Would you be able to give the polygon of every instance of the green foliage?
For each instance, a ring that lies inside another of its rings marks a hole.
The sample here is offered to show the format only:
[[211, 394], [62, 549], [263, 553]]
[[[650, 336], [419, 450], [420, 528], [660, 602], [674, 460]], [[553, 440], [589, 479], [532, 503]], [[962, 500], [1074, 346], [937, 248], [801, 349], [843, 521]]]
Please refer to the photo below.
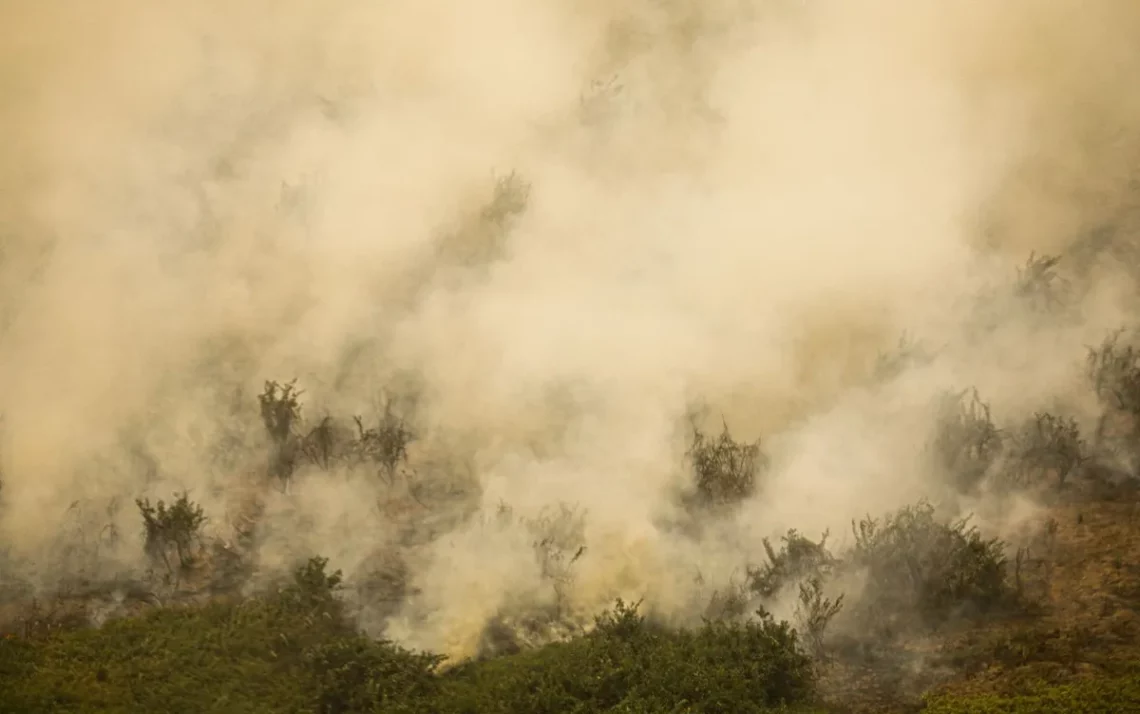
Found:
[[867, 518], [853, 525], [855, 545], [848, 564], [866, 572], [867, 586], [855, 606], [860, 616], [880, 632], [909, 625], [907, 619], [916, 618], [919, 624], [930, 625], [937, 624], [960, 612], [989, 610], [1006, 601], [1009, 591], [1006, 583], [1003, 545], [998, 539], [985, 539], [976, 528], [968, 526], [968, 518], [947, 524], [937, 519], [930, 504], [923, 502], [915, 506], [904, 508], [881, 520]]
[[405, 711], [430, 711], [422, 702], [436, 698], [440, 689], [440, 682], [434, 671], [446, 659], [438, 655], [411, 652], [386, 642], [378, 642], [362, 637], [348, 637], [319, 645], [306, 652], [306, 663], [316, 681], [318, 711], [327, 714], [378, 711], [388, 712]]
[[9, 638], [0, 641], [0, 702], [11, 712], [81, 712], [196, 711], [254, 712], [311, 710], [320, 690], [310, 654], [331, 642], [355, 636], [330, 594], [339, 577], [324, 574], [324, 560], [316, 559], [296, 570], [292, 583], [278, 593], [241, 601], [216, 601], [203, 606], [155, 608], [141, 617], [112, 620], [99, 629], [63, 630], [39, 641]]
[[330, 607], [338, 604], [334, 597], [341, 588], [343, 580], [341, 571], [337, 570], [330, 574], [326, 572], [327, 558], [314, 557], [294, 570], [291, 584], [281, 591], [284, 601], [305, 609], [320, 607]]
[[750, 443], [733, 440], [726, 423], [720, 435], [715, 438], [711, 438], [694, 426], [692, 443], [687, 453], [694, 474], [697, 504], [706, 507], [720, 507], [734, 505], [755, 493], [757, 477], [767, 466], [767, 459], [761, 449], [760, 440]]
[[0, 640], [0, 701], [5, 712], [125, 712], [146, 711], [462, 713], [651, 712], [766, 712], [811, 698], [816, 677], [809, 657], [800, 652], [795, 630], [763, 613], [750, 623], [711, 623], [697, 630], [670, 630], [650, 623], [632, 606], [619, 601], [613, 611], [602, 614], [591, 633], [564, 643], [438, 671], [442, 658], [357, 636], [334, 605], [337, 576], [326, 574], [324, 560], [315, 559], [297, 570], [292, 584], [277, 594], [239, 602], [219, 602], [197, 607], [157, 609], [140, 618], [112, 621], [102, 628], [60, 633], [39, 642], [16, 639]]
[[136, 504], [143, 519], [146, 553], [155, 561], [161, 560], [170, 575], [176, 571], [170, 557], [172, 553], [177, 557], [177, 566], [184, 568], [192, 564], [194, 559], [194, 545], [200, 545], [201, 528], [206, 519], [201, 507], [189, 500], [187, 493], [177, 494], [175, 500], [169, 507], [161, 499], [153, 506], [148, 499], [136, 499]]
[[769, 615], [760, 613], [755, 621], [744, 623], [708, 623], [698, 631], [669, 630], [650, 623], [637, 612], [637, 606], [618, 602], [614, 610], [599, 617], [592, 633], [565, 643], [460, 667], [447, 678], [439, 712], [465, 712], [554, 714], [564, 712], [766, 712], [784, 703], [799, 703], [811, 697], [815, 677], [810, 658], [800, 652], [796, 632], [786, 623], [776, 623]]

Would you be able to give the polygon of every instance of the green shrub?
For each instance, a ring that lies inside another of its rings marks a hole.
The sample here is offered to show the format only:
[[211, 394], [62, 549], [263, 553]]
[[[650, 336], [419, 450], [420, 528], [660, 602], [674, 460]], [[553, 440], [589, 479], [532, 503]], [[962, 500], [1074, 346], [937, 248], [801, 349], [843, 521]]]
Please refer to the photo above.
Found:
[[647, 621], [634, 606], [618, 602], [614, 610], [598, 617], [596, 628], [586, 636], [523, 653], [465, 665], [445, 675], [440, 711], [551, 714], [565, 712], [767, 712], [783, 703], [801, 703], [812, 696], [815, 675], [810, 657], [800, 651], [797, 635], [788, 623], [776, 623], [769, 614], [759, 613], [756, 620], [744, 623], [709, 622], [696, 631], [666, 629]]
[[313, 657], [331, 643], [356, 636], [332, 594], [338, 576], [324, 574], [324, 560], [315, 559], [297, 570], [290, 584], [278, 592], [242, 601], [218, 601], [202, 606], [156, 608], [139, 617], [111, 620], [102, 627], [62, 631], [39, 641], [0, 639], [0, 710], [16, 712], [195, 711], [258, 712], [312, 710], [321, 693], [322, 673], [312, 667]]
[[709, 623], [697, 630], [671, 630], [645, 620], [635, 606], [622, 603], [598, 617], [593, 631], [570, 641], [436, 671], [443, 658], [360, 637], [344, 616], [335, 595], [340, 576], [326, 573], [324, 559], [314, 559], [297, 569], [292, 582], [277, 592], [243, 601], [217, 602], [202, 606], [154, 609], [141, 617], [111, 621], [101, 628], [56, 633], [42, 640], [0, 639], [0, 710], [16, 713], [177, 711], [272, 712], [371, 712], [414, 714], [602, 712], [764, 712], [811, 699], [816, 678], [811, 659], [800, 651], [797, 632], [763, 612], [747, 623]]
[[350, 637], [321, 644], [306, 652], [306, 662], [316, 682], [318, 709], [323, 714], [346, 714], [350, 712], [391, 711], [429, 711], [424, 702], [437, 696], [440, 682], [434, 671], [445, 658], [440, 655], [413, 653], [386, 642], [379, 642], [362, 637]]

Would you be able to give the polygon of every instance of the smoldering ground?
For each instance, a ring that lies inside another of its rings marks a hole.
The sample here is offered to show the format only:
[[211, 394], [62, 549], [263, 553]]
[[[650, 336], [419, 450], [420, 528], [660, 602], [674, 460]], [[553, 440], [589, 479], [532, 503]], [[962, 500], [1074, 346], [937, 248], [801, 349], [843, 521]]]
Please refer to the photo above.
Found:
[[[583, 555], [560, 597], [571, 612], [588, 613], [617, 596], [646, 596], [661, 613], [680, 619], [700, 615], [704, 583], [722, 582], [759, 551], [760, 539], [793, 526], [811, 533], [910, 502], [931, 490], [921, 450], [936, 393], [973, 384], [1009, 419], [1059, 400], [1091, 419], [1090, 397], [1080, 378], [1084, 348], [1134, 316], [1134, 269], [1089, 241], [1111, 229], [1116, 248], [1133, 224], [1139, 97], [1128, 88], [1140, 64], [1140, 10], [1125, 2], [957, 3], [623, 0], [619, 2], [210, 2], [187, 4], [50, 0], [0, 4], [0, 127], [6, 139], [0, 152], [0, 404], [3, 420], [3, 536], [15, 577], [47, 586], [74, 564], [58, 555], [82, 533], [91, 542], [111, 522], [122, 538], [82, 565], [103, 574], [142, 566], [136, 498], [188, 489], [223, 538], [265, 459], [254, 397], [264, 379], [300, 378], [307, 415], [368, 413], [383, 389], [415, 394], [413, 453], [423, 472], [473, 482], [474, 515], [446, 519], [406, 557], [411, 594], [397, 612], [363, 620], [408, 644], [469, 655], [492, 617], [553, 596], [525, 526], [562, 503], [580, 507]], [[263, 493], [259, 565], [268, 572], [306, 554], [326, 554], [350, 579], [403, 536], [376, 504], [391, 487], [365, 474], [300, 473], [289, 494]], [[760, 494], [696, 539], [675, 532], [688, 415], [696, 408], [747, 439], [762, 435], [773, 469]], [[1032, 251], [1063, 255], [1074, 286], [1074, 318], [1044, 323], [1001, 291]], [[884, 383], [868, 380], [876, 357], [906, 330], [935, 349], [935, 359]], [[514, 526], [494, 521], [499, 502], [510, 505]]]

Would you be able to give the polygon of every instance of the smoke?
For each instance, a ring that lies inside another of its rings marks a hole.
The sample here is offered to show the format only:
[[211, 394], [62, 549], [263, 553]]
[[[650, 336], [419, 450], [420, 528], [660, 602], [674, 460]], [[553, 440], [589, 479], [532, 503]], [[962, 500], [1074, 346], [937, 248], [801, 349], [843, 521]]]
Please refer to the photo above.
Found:
[[[228, 438], [257, 439], [254, 394], [264, 379], [300, 378], [308, 414], [367, 412], [382, 388], [416, 393], [417, 460], [424, 472], [472, 475], [479, 517], [447, 521], [408, 555], [412, 591], [399, 611], [364, 619], [411, 645], [470, 655], [489, 620], [520, 601], [552, 598], [522, 520], [562, 501], [582, 508], [584, 554], [559, 606], [586, 613], [616, 595], [647, 596], [666, 616], [690, 618], [703, 595], [693, 576], [723, 582], [771, 534], [793, 526], [810, 533], [906, 503], [930, 490], [921, 451], [937, 392], [976, 384], [1002, 416], [1017, 416], [1060, 400], [1088, 414], [1078, 379], [1083, 348], [1134, 315], [1132, 275], [1082, 252], [1097, 231], [1134, 227], [1140, 96], [1128, 90], [1140, 64], [1140, 9], [1123, 2], [932, 3], [747, 0], [310, 2], [306, 0], [179, 3], [45, 1], [0, 3], [0, 135], [0, 410], [3, 414], [3, 541], [50, 580], [75, 500], [106, 508], [126, 540], [103, 568], [131, 566], [141, 537], [131, 500], [188, 488], [220, 534], [247, 500], [261, 448], [219, 465], [211, 449]], [[402, 543], [401, 518], [377, 510], [389, 486], [352, 474], [301, 474], [291, 493], [265, 495], [261, 566], [270, 571], [308, 553], [325, 554], [352, 579], [378, 553]], [[695, 542], [675, 531], [687, 415], [699, 408], [748, 439], [763, 435], [773, 475], [758, 497]], [[1031, 250], [1060, 254], [1080, 266], [1078, 319], [1045, 326], [986, 291], [1012, 282]], [[936, 359], [884, 385], [868, 382], [875, 358], [906, 330], [939, 350]], [[515, 526], [491, 518], [501, 501], [515, 509]]]

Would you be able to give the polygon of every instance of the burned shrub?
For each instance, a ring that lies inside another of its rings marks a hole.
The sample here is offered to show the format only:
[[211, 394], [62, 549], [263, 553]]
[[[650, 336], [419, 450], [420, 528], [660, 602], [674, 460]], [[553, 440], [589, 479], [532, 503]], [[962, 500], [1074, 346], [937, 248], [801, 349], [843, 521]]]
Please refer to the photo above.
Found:
[[556, 510], [548, 508], [542, 510], [536, 518], [524, 521], [525, 526], [536, 540], [533, 545], [543, 579], [551, 584], [555, 597], [556, 616], [561, 616], [567, 592], [573, 581], [573, 566], [586, 553], [585, 536], [585, 512], [561, 502]]
[[298, 400], [302, 392], [296, 389], [296, 379], [282, 385], [274, 381], [266, 381], [262, 394], [258, 396], [262, 421], [272, 441], [277, 444], [284, 444], [292, 434], [294, 425], [299, 421], [301, 408]]
[[830, 552], [826, 544], [829, 535], [826, 531], [817, 542], [808, 538], [791, 528], [781, 539], [782, 545], [777, 551], [766, 537], [763, 541], [767, 562], [760, 566], [750, 566], [747, 570], [746, 589], [751, 596], [768, 603], [789, 588], [798, 588], [798, 603], [796, 607], [796, 619], [804, 644], [816, 655], [823, 655], [825, 630], [833, 619], [841, 611], [844, 595], [832, 599], [824, 595], [824, 582], [833, 576], [840, 563]]
[[945, 394], [942, 398], [937, 417], [936, 432], [932, 445], [935, 458], [952, 486], [961, 493], [971, 493], [979, 487], [1001, 455], [1004, 447], [1002, 433], [993, 422], [989, 405], [981, 400], [976, 390], [967, 390], [962, 392]]
[[852, 524], [855, 543], [846, 565], [866, 574], [867, 584], [855, 607], [856, 613], [868, 625], [884, 634], [917, 625], [936, 625], [959, 613], [984, 612], [1004, 603], [1008, 594], [1002, 541], [987, 539], [965, 519], [947, 523], [936, 518], [933, 505], [921, 502], [914, 506], [904, 508], [880, 520], [868, 518]]
[[263, 392], [259, 395], [260, 415], [270, 440], [269, 474], [285, 481], [291, 477], [296, 466], [298, 450], [298, 443], [294, 434], [295, 428], [300, 420], [301, 408], [298, 399], [301, 393], [295, 387], [296, 379], [284, 384], [280, 384], [274, 381], [266, 381]]
[[1097, 397], [1110, 406], [1133, 414], [1140, 413], [1140, 352], [1133, 344], [1121, 344], [1122, 330], [1107, 337], [1097, 349], [1090, 348], [1087, 360], [1087, 372]]
[[341, 436], [336, 424], [331, 416], [325, 416], [316, 426], [308, 430], [302, 438], [297, 442], [297, 452], [302, 455], [312, 464], [324, 470], [328, 470], [341, 460], [342, 444], [344, 440]]
[[929, 362], [931, 358], [930, 354], [921, 343], [911, 338], [909, 334], [903, 333], [893, 350], [878, 353], [871, 378], [879, 382], [887, 382], [897, 377], [908, 369]]
[[695, 500], [697, 506], [714, 508], [734, 505], [746, 499], [755, 492], [758, 477], [767, 466], [767, 458], [762, 451], [760, 440], [751, 443], [734, 441], [726, 424], [717, 438], [710, 438], [698, 428], [694, 427], [692, 444], [686, 455], [690, 462], [695, 480]]
[[778, 552], [772, 545], [769, 539], [765, 538], [763, 544], [768, 562], [760, 566], [750, 566], [747, 571], [749, 589], [763, 599], [775, 597], [781, 590], [805, 579], [830, 576], [838, 561], [831, 554], [826, 545], [829, 534], [825, 532], [818, 543], [800, 534], [794, 529], [790, 529], [781, 539], [782, 545]]
[[1014, 288], [1014, 295], [1032, 310], [1036, 312], [1054, 314], [1068, 306], [1071, 292], [1071, 283], [1056, 273], [1056, 267], [1061, 261], [1061, 256], [1039, 256], [1032, 252], [1024, 267], [1018, 269], [1016, 282]]
[[356, 464], [368, 463], [376, 466], [381, 476], [390, 482], [394, 480], [400, 466], [406, 463], [408, 458], [407, 447], [415, 440], [415, 436], [403, 418], [395, 413], [391, 399], [385, 402], [383, 413], [375, 425], [366, 427], [361, 416], [354, 417], [356, 433], [349, 446], [350, 459]]
[[455, 230], [444, 235], [437, 245], [436, 266], [469, 270], [489, 265], [503, 258], [507, 250], [507, 241], [515, 220], [525, 212], [530, 202], [531, 185], [518, 172], [511, 172], [498, 178], [489, 198], [480, 208], [477, 214], [472, 214]]
[[517, 652], [537, 644], [565, 639], [579, 628], [580, 624], [567, 617], [567, 598], [575, 578], [574, 567], [587, 552], [585, 537], [585, 511], [562, 502], [553, 507], [544, 507], [534, 518], [517, 518], [509, 505], [500, 502], [495, 513], [496, 526], [503, 529], [520, 528], [535, 540], [531, 542], [541, 584], [553, 596], [548, 600], [544, 597], [515, 602], [500, 612], [486, 625], [479, 648], [480, 656], [485, 657]]
[[502, 226], [510, 220], [524, 213], [529, 203], [531, 186], [519, 173], [513, 171], [497, 180], [491, 200], [483, 207], [480, 213], [480, 218], [487, 223], [498, 226]]
[[841, 594], [833, 599], [826, 596], [824, 592], [823, 579], [818, 575], [814, 575], [798, 584], [799, 593], [795, 616], [801, 638], [814, 656], [819, 657], [825, 656], [825, 635], [829, 625], [842, 609], [845, 595]]
[[271, 442], [269, 473], [287, 482], [302, 460], [326, 471], [338, 466], [355, 468], [367, 465], [376, 467], [381, 477], [392, 484], [408, 458], [408, 446], [415, 438], [404, 419], [395, 413], [392, 400], [388, 398], [381, 416], [374, 425], [366, 425], [363, 417], [354, 415], [352, 427], [327, 415], [310, 428], [304, 423], [298, 398], [302, 393], [295, 388], [295, 380], [284, 384], [269, 381], [259, 398], [262, 420]]
[[[1132, 344], [1121, 344], [1122, 330], [1106, 338], [1098, 348], [1090, 349], [1087, 359], [1087, 374], [1096, 395], [1106, 410], [1099, 421], [1094, 439], [1096, 446], [1122, 439], [1130, 450], [1136, 437], [1140, 435], [1140, 351]], [[1128, 423], [1121, 433], [1115, 433], [1110, 427], [1110, 421], [1114, 411], [1124, 416]]]
[[1062, 487], [1067, 478], [1087, 460], [1087, 448], [1075, 419], [1058, 417], [1048, 413], [1037, 413], [1030, 422], [1026, 424], [1016, 438], [1015, 468], [1010, 472], [1014, 481], [1021, 484], [1054, 474]]

